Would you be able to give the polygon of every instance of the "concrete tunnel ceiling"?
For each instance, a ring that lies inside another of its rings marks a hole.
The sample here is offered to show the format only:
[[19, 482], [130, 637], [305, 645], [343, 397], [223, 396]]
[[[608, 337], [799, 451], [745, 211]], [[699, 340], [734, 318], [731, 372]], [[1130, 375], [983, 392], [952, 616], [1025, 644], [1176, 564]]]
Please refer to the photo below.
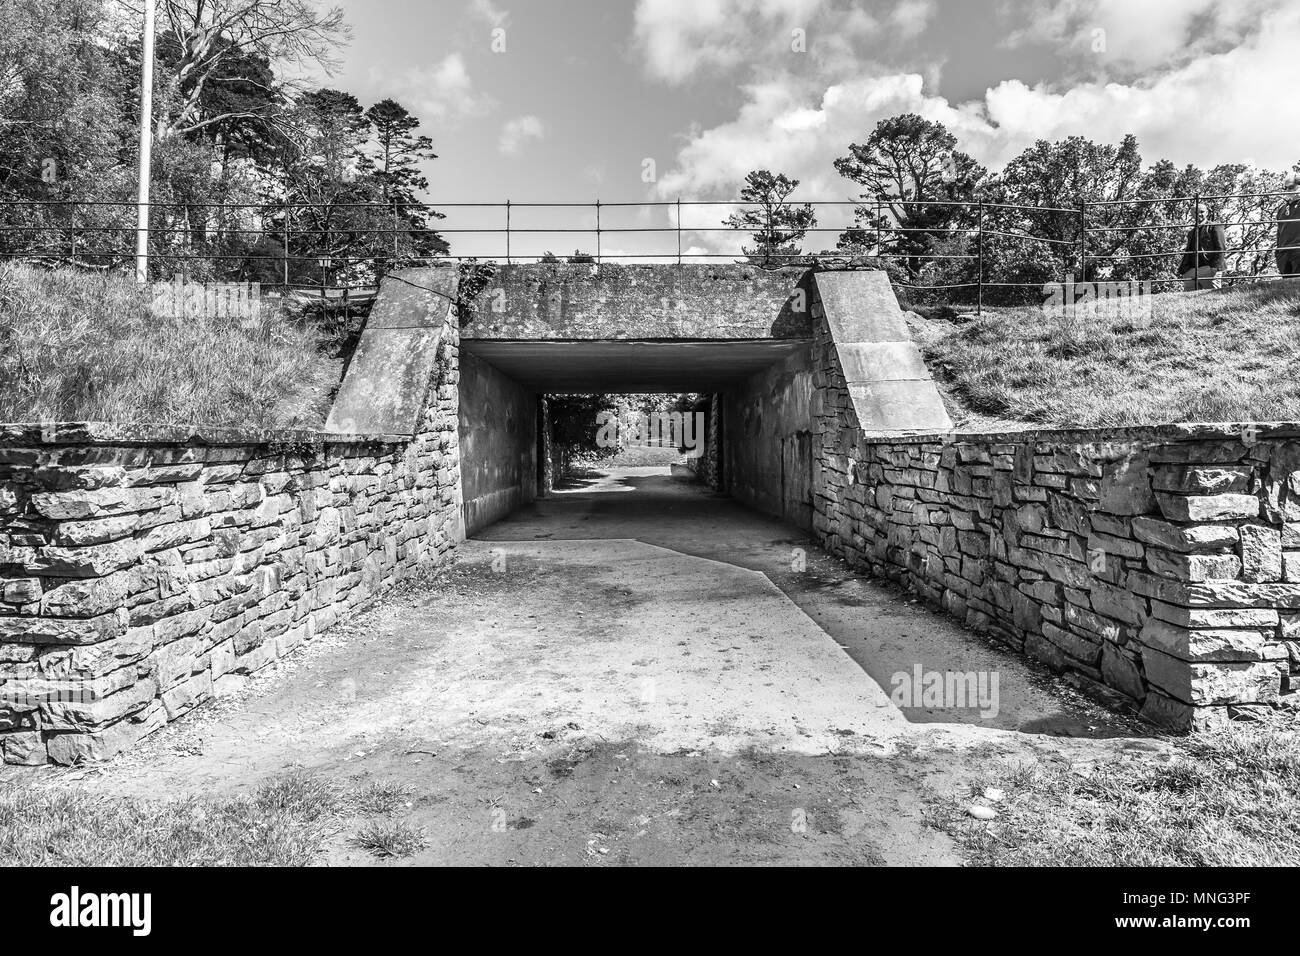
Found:
[[710, 392], [723, 390], [811, 345], [809, 339], [676, 341], [610, 341], [461, 339], [461, 347], [533, 392], [548, 393]]

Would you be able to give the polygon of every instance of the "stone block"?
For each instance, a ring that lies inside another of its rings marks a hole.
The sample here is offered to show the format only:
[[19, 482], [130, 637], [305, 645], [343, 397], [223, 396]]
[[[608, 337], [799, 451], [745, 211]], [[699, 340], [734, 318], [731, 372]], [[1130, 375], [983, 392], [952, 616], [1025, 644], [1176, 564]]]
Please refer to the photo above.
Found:
[[1152, 517], [1135, 517], [1132, 524], [1134, 536], [1144, 543], [1179, 552], [1210, 552], [1236, 547], [1239, 541], [1239, 532], [1234, 524], [1176, 524]]
[[1242, 567], [1242, 580], [1255, 583], [1282, 581], [1283, 572], [1280, 528], [1256, 522], [1247, 522], [1239, 526]]
[[1161, 512], [1167, 520], [1183, 522], [1208, 522], [1255, 518], [1260, 516], [1260, 500], [1252, 495], [1238, 494], [1227, 494], [1200, 496], [1189, 496], [1160, 493], [1156, 497]]
[[1146, 564], [1153, 574], [1179, 581], [1194, 582], [1236, 579], [1241, 571], [1241, 561], [1236, 555], [1224, 554], [1189, 554], [1150, 548], [1146, 554]]
[[1164, 653], [1189, 662], [1220, 661], [1260, 661], [1277, 656], [1270, 648], [1273, 632], [1263, 628], [1188, 628], [1152, 618], [1145, 623], [1139, 635], [1139, 642]]

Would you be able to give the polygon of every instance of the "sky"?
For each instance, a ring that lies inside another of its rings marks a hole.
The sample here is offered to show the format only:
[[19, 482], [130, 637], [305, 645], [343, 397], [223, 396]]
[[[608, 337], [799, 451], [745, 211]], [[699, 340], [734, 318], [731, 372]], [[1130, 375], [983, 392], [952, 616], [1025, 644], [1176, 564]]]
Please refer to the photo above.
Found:
[[[453, 208], [449, 203], [666, 203], [662, 207], [602, 207], [602, 255], [677, 255], [676, 200], [714, 202], [737, 197], [746, 172], [764, 167], [802, 181], [795, 199], [847, 201], [854, 189], [831, 165], [882, 118], [910, 111], [944, 123], [974, 157], [994, 170], [1035, 141], [1077, 134], [1108, 143], [1136, 133], [1147, 164], [1162, 158], [1205, 166], [1239, 161], [1282, 170], [1300, 161], [1299, 1], [1293, 0], [573, 0], [341, 0], [354, 32], [338, 70], [323, 82], [355, 94], [366, 104], [392, 96], [420, 117], [439, 157], [427, 166], [432, 202], [443, 212], [454, 255], [503, 256], [505, 235], [459, 235], [450, 229], [504, 227], [504, 208]], [[522, 256], [596, 250], [592, 232], [520, 232], [525, 229], [593, 229], [595, 210], [512, 206], [511, 253]], [[719, 225], [727, 207], [701, 204], [682, 210], [683, 252], [730, 251], [727, 236], [695, 230]], [[821, 215], [829, 230], [844, 220]]]

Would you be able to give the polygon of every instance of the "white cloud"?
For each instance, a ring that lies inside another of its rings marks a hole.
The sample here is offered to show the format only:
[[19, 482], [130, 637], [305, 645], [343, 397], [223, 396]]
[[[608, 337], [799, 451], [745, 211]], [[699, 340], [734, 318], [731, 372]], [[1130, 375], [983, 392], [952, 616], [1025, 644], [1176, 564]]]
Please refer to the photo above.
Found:
[[936, 12], [937, 8], [935, 0], [903, 0], [891, 11], [889, 19], [900, 37], [909, 38], [920, 35], [925, 29]]
[[1261, 30], [1265, 16], [1284, 7], [1293, 0], [1130, 0], [1012, 0], [1011, 14], [1029, 25], [1009, 35], [1008, 45], [1036, 42], [1050, 44], [1077, 65], [1096, 72], [1135, 76], [1148, 69], [1175, 67], [1237, 46]]
[[540, 140], [545, 135], [545, 127], [541, 120], [533, 115], [525, 115], [510, 119], [503, 126], [500, 134], [498, 146], [501, 153], [508, 155], [515, 154], [528, 140]]
[[1300, 98], [1293, 96], [1297, 39], [1300, 35], [1300, 4], [1267, 12], [1251, 37], [1236, 47], [1199, 57], [1128, 83], [1100, 80], [1078, 83], [1067, 89], [1009, 79], [988, 90], [980, 100], [957, 104], [927, 92], [920, 74], [907, 72], [861, 75], [810, 90], [806, 80], [782, 76], [743, 87], [746, 99], [735, 119], [708, 129], [695, 131], [657, 186], [663, 198], [734, 196], [746, 171], [766, 167], [804, 181], [798, 195], [820, 199], [845, 198], [855, 187], [836, 173], [830, 163], [852, 142], [862, 142], [879, 119], [910, 111], [945, 124], [974, 157], [996, 169], [1038, 139], [1056, 140], [1075, 133], [1102, 142], [1117, 142], [1129, 131], [1137, 135], [1146, 162], [1164, 158], [1205, 167], [1251, 158], [1267, 168], [1286, 169], [1300, 159], [1300, 141], [1290, 132], [1300, 127]]
[[424, 121], [437, 120], [445, 122], [485, 115], [496, 108], [496, 102], [490, 95], [477, 93], [461, 53], [451, 53], [437, 63], [426, 66], [409, 68], [395, 77], [387, 77], [380, 68], [371, 67], [370, 78], [386, 95], [391, 95], [405, 104]]
[[778, 57], [794, 54], [795, 30], [802, 30], [806, 67], [821, 74], [857, 60], [851, 49], [855, 40], [907, 40], [920, 34], [936, 10], [935, 0], [898, 0], [880, 5], [881, 16], [869, 12], [854, 0], [671, 0], [638, 0], [634, 18], [634, 39], [651, 77], [678, 84], [700, 73], [725, 71], [753, 65], [770, 71]]
[[508, 24], [509, 12], [498, 9], [490, 0], [471, 0], [468, 12], [471, 17], [481, 21], [492, 27], [503, 27]]

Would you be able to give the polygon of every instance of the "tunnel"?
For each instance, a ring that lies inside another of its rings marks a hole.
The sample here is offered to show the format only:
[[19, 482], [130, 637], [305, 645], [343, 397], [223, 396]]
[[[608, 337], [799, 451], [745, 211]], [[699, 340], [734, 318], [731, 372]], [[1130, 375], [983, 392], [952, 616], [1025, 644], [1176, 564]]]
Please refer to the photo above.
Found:
[[[998, 439], [959, 442], [885, 273], [858, 269], [764, 269], [738, 262], [729, 265], [631, 266], [564, 264], [493, 265], [476, 276], [455, 267], [412, 270], [386, 278], [331, 413], [329, 429], [349, 435], [410, 435], [411, 478], [429, 506], [458, 505], [458, 562], [479, 576], [524, 561], [538, 601], [568, 588], [618, 619], [607, 633], [566, 617], [565, 632], [599, 642], [641, 634], [608, 672], [617, 684], [657, 658], [662, 681], [693, 673], [708, 689], [726, 685], [726, 655], [758, 654], [757, 687], [800, 696], [780, 706], [788, 718], [818, 704], [817, 676], [802, 695], [763, 675], [762, 667], [803, 667], [788, 639], [803, 633], [826, 667], [877, 703], [844, 704], [844, 714], [892, 706], [909, 721], [990, 722], [990, 726], [1076, 735], [1110, 731], [1036, 682], [1024, 665], [937, 615], [945, 612], [1007, 635], [1030, 619], [1024, 591], [1001, 579], [987, 548], [1020, 540], [1013, 489], [1042, 500], [1046, 493], [1027, 485], [1034, 461]], [[702, 453], [688, 476], [673, 468], [628, 466], [558, 480], [549, 413], [555, 398], [575, 394], [697, 394], [705, 423]], [[924, 662], [927, 674], [1013, 674], [1017, 688], [992, 716], [980, 708], [881, 703], [881, 688], [896, 686]], [[1023, 587], [1049, 595], [1053, 585], [1034, 574]], [[717, 668], [694, 659], [696, 645], [717, 656]], [[530, 666], [549, 667], [544, 640]], [[1003, 459], [996, 487], [991, 448]], [[936, 609], [917, 619], [919, 598]], [[916, 599], [872, 582], [900, 585]]]
[[459, 370], [461, 470], [465, 531], [471, 536], [553, 489], [565, 476], [554, 474], [547, 396], [575, 394], [699, 394], [705, 396], [701, 478], [716, 492], [731, 495], [811, 530], [813, 342], [808, 276], [804, 270], [765, 270], [741, 267], [579, 268], [521, 267], [499, 273], [481, 296], [481, 306], [460, 334]]
[[[865, 273], [842, 273], [830, 282], [803, 268], [764, 269], [749, 265], [584, 266], [539, 264], [499, 267], [482, 287], [459, 331], [460, 450], [465, 531], [471, 536], [551, 490], [545, 396], [561, 394], [696, 393], [707, 396], [703, 479], [712, 490], [811, 532], [818, 461], [826, 453], [817, 422], [827, 385], [844, 386], [861, 402], [860, 418], [887, 429], [948, 427], [948, 419], [908, 337], [891, 290]], [[832, 342], [822, 287], [829, 287], [840, 338]]]
[[[809, 415], [812, 388], [809, 339], [775, 341], [689, 342], [538, 342], [462, 340], [460, 358], [460, 427], [463, 504], [467, 534], [472, 535], [562, 482], [564, 477], [545, 468], [550, 451], [548, 396], [574, 394], [700, 394], [706, 397], [699, 415], [703, 429], [700, 455], [714, 464], [699, 471], [714, 491], [737, 494], [749, 503], [811, 529], [812, 424]], [[776, 437], [780, 445], [775, 455], [767, 455], [756, 443]], [[735, 428], [737, 441], [725, 441]]]

